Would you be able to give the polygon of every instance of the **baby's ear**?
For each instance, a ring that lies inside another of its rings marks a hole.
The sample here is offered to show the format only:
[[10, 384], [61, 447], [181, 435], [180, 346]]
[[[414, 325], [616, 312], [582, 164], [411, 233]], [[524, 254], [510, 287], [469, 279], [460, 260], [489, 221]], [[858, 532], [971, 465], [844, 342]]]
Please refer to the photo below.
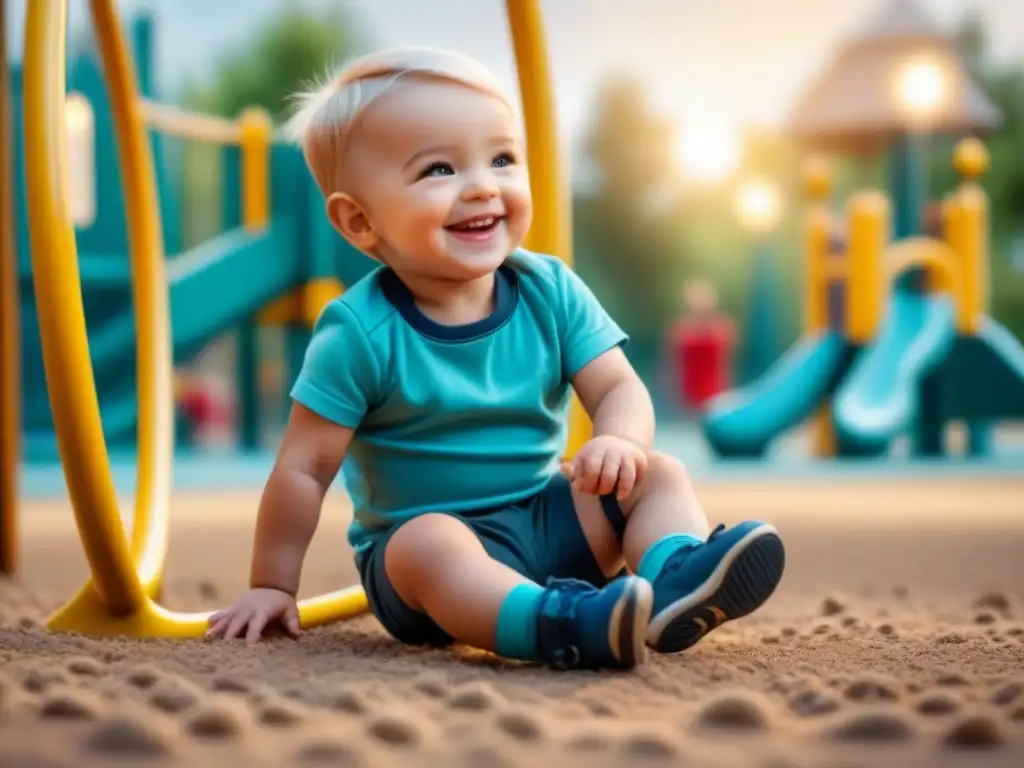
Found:
[[372, 251], [378, 243], [378, 238], [365, 212], [360, 204], [346, 193], [335, 192], [326, 199], [326, 209], [327, 217], [340, 234], [359, 250], [366, 252]]

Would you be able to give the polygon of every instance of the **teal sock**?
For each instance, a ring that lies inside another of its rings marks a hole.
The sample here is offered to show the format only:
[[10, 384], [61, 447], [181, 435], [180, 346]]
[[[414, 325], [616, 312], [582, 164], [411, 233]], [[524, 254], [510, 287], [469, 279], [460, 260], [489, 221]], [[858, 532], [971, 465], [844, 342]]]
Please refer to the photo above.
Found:
[[652, 583], [660, 573], [667, 559], [684, 545], [702, 544], [702, 540], [687, 534], [670, 534], [656, 541], [646, 552], [642, 557], [637, 569], [637, 575]]
[[537, 659], [537, 615], [544, 588], [532, 583], [526, 583], [517, 586], [508, 594], [501, 606], [497, 620], [496, 637], [496, 652], [505, 658], [532, 661]]

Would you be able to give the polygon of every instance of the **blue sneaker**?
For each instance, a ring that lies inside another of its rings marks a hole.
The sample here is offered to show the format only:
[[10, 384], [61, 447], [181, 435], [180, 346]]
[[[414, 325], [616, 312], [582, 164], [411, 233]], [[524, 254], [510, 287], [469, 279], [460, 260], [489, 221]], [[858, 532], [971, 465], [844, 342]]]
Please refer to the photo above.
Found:
[[784, 547], [778, 532], [772, 525], [752, 520], [727, 530], [723, 524], [716, 527], [705, 543], [682, 548], [669, 558], [653, 582], [654, 614], [646, 634], [646, 643], [658, 652], [671, 653], [689, 648], [723, 623], [749, 614], [766, 602], [781, 580], [785, 563]]
[[647, 652], [645, 636], [653, 604], [653, 589], [646, 580], [628, 574], [613, 581], [600, 590], [587, 582], [571, 579], [550, 579], [538, 610], [537, 642], [538, 654], [544, 663], [555, 669], [631, 669], [645, 661]]

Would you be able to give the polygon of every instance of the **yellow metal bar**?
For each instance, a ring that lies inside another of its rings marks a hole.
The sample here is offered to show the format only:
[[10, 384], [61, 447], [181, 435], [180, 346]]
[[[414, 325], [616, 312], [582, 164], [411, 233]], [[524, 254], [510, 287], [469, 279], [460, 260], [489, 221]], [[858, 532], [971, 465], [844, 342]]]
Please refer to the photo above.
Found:
[[[559, 145], [546, 42], [539, 0], [505, 0], [515, 57], [525, 125], [531, 188], [535, 211], [533, 222], [526, 243], [526, 248], [560, 257], [571, 267], [573, 263], [569, 190], [563, 181], [558, 150]], [[578, 400], [574, 395], [569, 416], [569, 432], [565, 455], [570, 459], [592, 435], [592, 424]]]
[[918, 266], [924, 269], [929, 292], [957, 293], [962, 282], [961, 271], [957, 252], [945, 242], [925, 237], [912, 237], [900, 241], [887, 249], [884, 258], [886, 281], [890, 282], [907, 270]]
[[270, 216], [270, 154], [273, 125], [270, 116], [263, 110], [256, 108], [249, 108], [240, 117], [242, 220], [244, 228], [251, 230], [260, 230], [266, 227]]
[[803, 318], [804, 332], [809, 335], [823, 331], [828, 326], [827, 280], [826, 268], [829, 257], [829, 244], [831, 219], [828, 208], [828, 200], [832, 187], [832, 177], [830, 167], [820, 158], [811, 158], [804, 168], [804, 192], [809, 204], [804, 220], [804, 277]]
[[821, 458], [835, 457], [837, 453], [837, 437], [832, 412], [831, 403], [826, 403], [819, 408], [812, 419], [811, 448], [812, 455]]
[[167, 135], [190, 140], [222, 144], [239, 144], [242, 137], [242, 131], [238, 123], [217, 117], [190, 112], [174, 106], [162, 104], [140, 98], [139, 103], [143, 115], [148, 126]]
[[826, 286], [830, 282], [844, 280], [848, 277], [848, 266], [845, 258], [838, 258], [833, 256], [826, 259], [821, 267], [821, 279], [825, 282]]
[[20, 377], [20, 296], [17, 259], [14, 242], [13, 185], [10, 78], [7, 62], [6, 2], [0, 0], [0, 574], [13, 575], [18, 568], [18, 524], [17, 491], [21, 428]]
[[70, 207], [64, 133], [66, 0], [61, 2], [29, 3], [27, 11], [24, 62], [24, 105], [26, 178], [32, 264], [44, 363], [57, 440], [76, 519], [96, 590], [112, 612], [127, 613], [137, 609], [146, 599], [134, 567], [119, 516], [102, 428], [87, 341], [76, 246]]
[[957, 329], [964, 335], [976, 335], [990, 306], [990, 218], [988, 197], [979, 181], [989, 168], [990, 159], [988, 150], [982, 141], [972, 137], [959, 141], [954, 152], [954, 165], [962, 180], [956, 193], [958, 226], [956, 247], [961, 265], [962, 281], [957, 319]]
[[91, 0], [93, 26], [102, 58], [118, 142], [119, 159], [126, 209], [136, 315], [139, 419], [138, 428], [138, 474], [134, 522], [132, 528], [132, 552], [139, 580], [148, 595], [157, 592], [166, 557], [174, 439], [173, 392], [173, 365], [167, 284], [160, 209], [151, 149], [139, 108], [134, 73], [112, 0]]
[[[63, 129], [66, 14], [66, 2], [30, 3], [26, 28], [25, 75], [26, 164], [33, 266], [45, 368], [61, 457], [80, 533], [93, 578], [65, 605], [49, 618], [50, 628], [99, 635], [161, 636], [176, 639], [204, 634], [210, 614], [172, 612], [154, 603], [166, 547], [170, 483], [172, 382], [167, 297], [153, 167], [123, 43], [110, 0], [90, 0], [115, 118], [129, 229], [137, 323], [140, 390], [140, 437], [136, 519], [130, 551], [118, 514], [87, 344], [77, 254], [71, 217]], [[303, 627], [315, 626], [366, 611], [366, 594], [357, 586], [300, 602], [299, 613]]]
[[863, 344], [874, 338], [881, 320], [887, 284], [884, 271], [884, 252], [889, 238], [889, 203], [886, 195], [874, 190], [866, 190], [855, 195], [848, 205], [850, 228], [847, 262], [848, 266], [846, 333], [852, 343]]

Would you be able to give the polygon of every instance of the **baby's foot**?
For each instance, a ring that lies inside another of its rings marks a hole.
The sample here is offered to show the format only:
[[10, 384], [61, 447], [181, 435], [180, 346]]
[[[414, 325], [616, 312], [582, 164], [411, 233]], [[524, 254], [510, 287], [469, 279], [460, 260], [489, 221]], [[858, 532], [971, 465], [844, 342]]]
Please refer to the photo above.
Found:
[[684, 547], [670, 556], [653, 582], [654, 596], [654, 615], [646, 634], [646, 642], [651, 648], [664, 653], [680, 651], [690, 647], [725, 622], [745, 616], [760, 607], [773, 593], [781, 579], [785, 563], [785, 551], [777, 530], [769, 524], [751, 520], [729, 529], [720, 524], [711, 534], [707, 542]]
[[646, 660], [645, 635], [652, 610], [653, 594], [651, 585], [645, 580], [629, 575], [615, 580], [599, 590], [586, 582], [566, 579], [550, 581], [543, 595], [538, 613], [537, 646], [540, 658], [551, 667], [562, 669], [634, 668]]

